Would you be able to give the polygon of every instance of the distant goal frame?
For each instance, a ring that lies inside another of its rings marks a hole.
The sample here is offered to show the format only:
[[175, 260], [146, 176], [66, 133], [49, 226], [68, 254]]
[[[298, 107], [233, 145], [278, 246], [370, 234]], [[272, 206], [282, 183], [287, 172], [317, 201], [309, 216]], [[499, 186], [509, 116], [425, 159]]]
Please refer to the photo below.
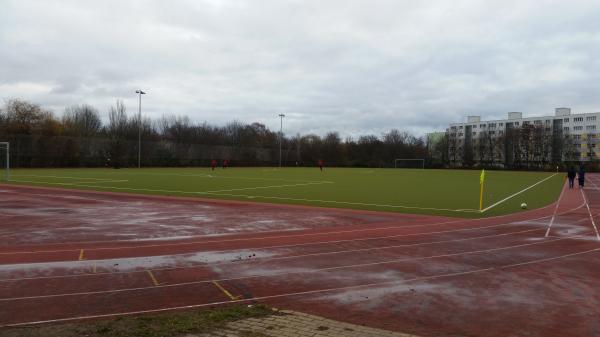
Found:
[[0, 157], [5, 155], [5, 168], [4, 166], [5, 171], [4, 176], [4, 180], [8, 182], [10, 179], [10, 143], [8, 142], [0, 142]]
[[[421, 169], [425, 169], [425, 159], [406, 158], [398, 158], [394, 160], [394, 168], [398, 168], [398, 162], [401, 161], [415, 162], [420, 161], [421, 163], [420, 167]], [[419, 168], [417, 167], [410, 167], [413, 168]]]

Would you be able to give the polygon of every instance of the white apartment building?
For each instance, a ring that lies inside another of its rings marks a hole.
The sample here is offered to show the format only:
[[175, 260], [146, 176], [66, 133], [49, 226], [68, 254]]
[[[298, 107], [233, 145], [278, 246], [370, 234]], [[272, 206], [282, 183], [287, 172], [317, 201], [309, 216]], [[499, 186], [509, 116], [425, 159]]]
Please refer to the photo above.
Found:
[[554, 115], [524, 118], [521, 112], [509, 112], [506, 119], [482, 121], [480, 116], [469, 116], [466, 123], [452, 123], [446, 131], [449, 139], [449, 158], [461, 158], [457, 160], [463, 162], [466, 152], [471, 151], [474, 160], [478, 162], [484, 154], [477, 151], [479, 145], [486, 141], [490, 144], [488, 152], [495, 152], [491, 162], [495, 164], [502, 165], [515, 149], [507, 149], [507, 132], [520, 131], [526, 126], [532, 126], [550, 140], [546, 142], [552, 149], [544, 149], [545, 155], [536, 159], [549, 162], [570, 161], [588, 161], [600, 158], [600, 145], [595, 146], [600, 143], [600, 112], [572, 114], [570, 108], [556, 108]]

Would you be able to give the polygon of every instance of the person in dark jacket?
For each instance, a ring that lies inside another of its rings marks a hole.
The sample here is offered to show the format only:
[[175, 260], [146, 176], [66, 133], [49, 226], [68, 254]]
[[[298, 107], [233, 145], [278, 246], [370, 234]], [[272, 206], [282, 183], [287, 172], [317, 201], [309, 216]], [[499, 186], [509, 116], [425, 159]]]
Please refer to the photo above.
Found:
[[583, 165], [582, 165], [579, 170], [578, 174], [578, 178], [579, 186], [580, 188], [584, 188], [585, 178], [585, 169]]
[[573, 188], [574, 186], [574, 181], [576, 176], [576, 172], [575, 168], [571, 166], [568, 171], [567, 173], [567, 177], [569, 182], [569, 188]]

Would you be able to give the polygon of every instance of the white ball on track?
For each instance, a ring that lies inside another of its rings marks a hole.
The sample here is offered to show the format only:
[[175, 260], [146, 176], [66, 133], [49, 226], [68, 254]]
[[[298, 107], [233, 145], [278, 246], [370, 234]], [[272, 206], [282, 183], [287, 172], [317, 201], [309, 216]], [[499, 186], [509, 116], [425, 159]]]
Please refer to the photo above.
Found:
[[522, 209], [527, 209], [527, 204], [526, 203], [522, 203], [521, 206]]

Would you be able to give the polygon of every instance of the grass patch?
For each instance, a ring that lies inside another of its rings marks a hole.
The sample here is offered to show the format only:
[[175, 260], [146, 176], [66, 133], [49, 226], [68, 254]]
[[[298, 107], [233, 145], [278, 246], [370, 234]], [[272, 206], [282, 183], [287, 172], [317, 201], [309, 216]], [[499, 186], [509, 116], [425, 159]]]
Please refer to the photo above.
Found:
[[143, 168], [134, 169], [14, 169], [11, 183], [117, 192], [183, 196], [289, 204], [440, 215], [469, 218], [505, 214], [521, 211], [520, 204], [524, 201], [531, 208], [544, 206], [556, 200], [564, 181], [563, 174], [553, 175], [548, 172], [499, 171], [487, 171], [484, 198], [484, 208], [551, 176], [548, 180], [482, 214], [475, 211], [479, 208], [479, 170], [452, 170], [327, 168], [322, 172], [314, 168], [231, 168], [212, 171], [206, 168]]
[[223, 327], [228, 323], [248, 318], [264, 317], [278, 313], [263, 305], [258, 305], [250, 307], [241, 305], [218, 308], [210, 310], [197, 310], [139, 316], [122, 316], [110, 320], [94, 321], [12, 328], [4, 328], [0, 330], [0, 336], [5, 337], [105, 337], [178, 337], [190, 333], [207, 333]]

